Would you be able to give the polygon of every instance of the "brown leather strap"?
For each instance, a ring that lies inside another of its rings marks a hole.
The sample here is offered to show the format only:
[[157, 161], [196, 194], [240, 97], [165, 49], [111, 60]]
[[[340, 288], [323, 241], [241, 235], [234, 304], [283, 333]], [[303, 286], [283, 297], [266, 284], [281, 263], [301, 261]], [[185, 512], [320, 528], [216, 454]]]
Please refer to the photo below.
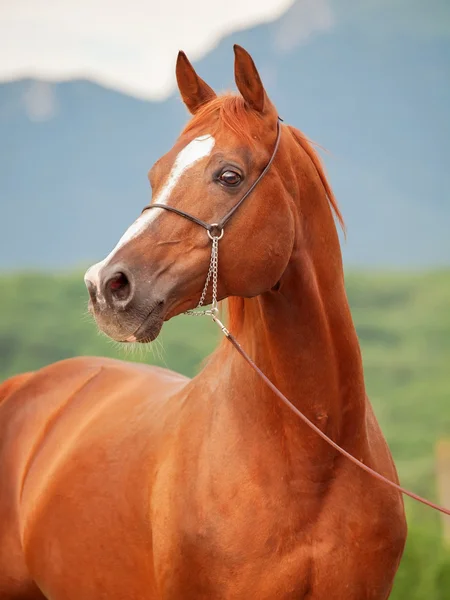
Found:
[[[213, 319], [221, 328], [223, 332], [237, 350], [257, 374], [278, 397], [305, 423], [330, 445], [349, 460], [372, 476], [402, 493], [438, 511], [450, 516], [450, 510], [434, 503], [412, 492], [393, 482], [369, 467], [342, 448], [325, 434], [288, 400], [256, 365], [243, 349], [239, 343], [214, 314]], [[148, 205], [144, 210], [152, 208], [161, 208], [179, 215], [199, 225], [208, 231], [210, 235], [215, 230], [214, 236], [221, 237], [225, 225], [266, 174], [273, 162], [279, 145], [281, 135], [280, 118], [277, 120], [277, 136], [273, 152], [269, 161], [259, 176], [233, 208], [216, 224], [209, 224], [188, 213], [167, 205], [157, 203]]]
[[158, 203], [153, 203], [144, 208], [142, 212], [151, 208], [161, 208], [167, 210], [185, 218], [196, 224], [197, 224], [209, 231], [213, 226], [190, 214], [169, 205], [162, 204]]
[[223, 332], [231, 343], [251, 367], [266, 384], [276, 395], [289, 408], [306, 424], [331, 446], [356, 465], [377, 479], [415, 500], [424, 504], [446, 515], [450, 515], [450, 510], [442, 506], [436, 504], [404, 488], [398, 484], [388, 479], [359, 460], [342, 448], [325, 434], [298, 409], [291, 403], [288, 399], [268, 378], [257, 366], [244, 350], [236, 339], [223, 325], [216, 317], [215, 320], [221, 328]]
[[156, 203], [150, 204], [144, 208], [142, 212], [149, 209], [155, 208], [159, 208], [167, 210], [187, 219], [194, 223], [199, 225], [215, 236], [219, 237], [223, 231], [224, 227], [242, 204], [248, 197], [266, 174], [270, 168], [275, 158], [279, 146], [281, 135], [281, 129], [280, 122], [283, 120], [278, 116], [277, 125], [277, 135], [275, 145], [271, 156], [268, 162], [258, 177], [240, 199], [222, 219], [218, 223], [210, 224], [186, 212], [166, 204]]
[[263, 170], [259, 176], [245, 193], [235, 206], [219, 221], [218, 226], [222, 230], [224, 227], [238, 209], [252, 192], [258, 184], [264, 177], [270, 168], [276, 156], [280, 141], [281, 131], [280, 122], [282, 119], [278, 118], [277, 123], [277, 135], [275, 144], [274, 149], [270, 158], [268, 162]]

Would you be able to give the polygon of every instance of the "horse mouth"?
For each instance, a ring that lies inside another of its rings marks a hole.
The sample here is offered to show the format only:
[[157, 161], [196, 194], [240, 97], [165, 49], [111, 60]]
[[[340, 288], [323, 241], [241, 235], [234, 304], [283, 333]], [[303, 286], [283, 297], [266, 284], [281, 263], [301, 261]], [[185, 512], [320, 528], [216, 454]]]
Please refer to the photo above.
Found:
[[164, 316], [163, 311], [164, 303], [163, 301], [159, 301], [152, 307], [145, 318], [133, 334], [121, 341], [128, 343], [141, 343], [143, 344], [152, 342], [157, 338], [161, 330], [164, 320]]

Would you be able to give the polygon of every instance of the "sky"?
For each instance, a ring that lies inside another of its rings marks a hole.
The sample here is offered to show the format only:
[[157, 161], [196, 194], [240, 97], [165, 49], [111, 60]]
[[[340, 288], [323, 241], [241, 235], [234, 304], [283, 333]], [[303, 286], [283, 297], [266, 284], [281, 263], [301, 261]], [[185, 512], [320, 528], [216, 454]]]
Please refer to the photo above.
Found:
[[275, 19], [292, 4], [294, 0], [227, 0], [219, 2], [212, 0], [0, 0], [0, 80], [16, 79], [25, 75], [53, 80], [77, 77], [88, 77], [100, 83], [143, 98], [162, 99], [170, 92], [174, 84], [174, 66], [178, 50], [183, 49], [191, 60], [196, 60], [213, 48], [224, 35], [251, 25]]

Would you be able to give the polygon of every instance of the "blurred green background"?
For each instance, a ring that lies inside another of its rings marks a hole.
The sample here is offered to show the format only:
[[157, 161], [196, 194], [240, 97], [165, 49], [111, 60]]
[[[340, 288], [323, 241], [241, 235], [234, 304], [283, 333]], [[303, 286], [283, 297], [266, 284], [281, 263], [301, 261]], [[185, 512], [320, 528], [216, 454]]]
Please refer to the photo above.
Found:
[[[368, 392], [395, 459], [403, 485], [436, 501], [435, 442], [450, 434], [450, 269], [423, 273], [366, 273], [351, 271], [346, 277], [348, 295], [362, 348]], [[192, 319], [182, 316], [165, 324], [159, 339], [151, 346], [129, 354], [99, 333], [86, 310], [87, 295], [81, 271], [69, 274], [27, 273], [5, 275], [0, 278], [2, 293], [0, 299], [0, 379], [19, 372], [37, 368], [62, 358], [80, 355], [102, 355], [162, 365], [191, 376], [197, 372], [203, 359], [217, 344], [220, 335], [209, 319]], [[436, 513], [407, 499], [409, 536], [406, 550], [391, 599], [400, 600], [442, 600], [450, 598], [450, 548], [446, 552], [442, 537], [441, 519]]]

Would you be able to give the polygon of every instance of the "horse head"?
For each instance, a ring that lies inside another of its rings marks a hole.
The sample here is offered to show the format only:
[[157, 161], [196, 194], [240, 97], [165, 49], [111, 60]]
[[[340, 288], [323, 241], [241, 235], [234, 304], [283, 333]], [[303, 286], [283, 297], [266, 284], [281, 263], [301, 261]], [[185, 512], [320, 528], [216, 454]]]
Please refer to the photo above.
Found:
[[[273, 154], [279, 126], [276, 109], [268, 97], [251, 56], [241, 47], [235, 46], [235, 80], [240, 94], [218, 96], [197, 74], [184, 53], [179, 52], [176, 69], [178, 88], [192, 118], [170, 151], [155, 163], [148, 174], [154, 204], [165, 205], [209, 224], [218, 223], [239, 201], [260, 176]], [[211, 254], [211, 239], [205, 229], [173, 212], [154, 207], [144, 211], [125, 233], [109, 256], [86, 271], [85, 280], [90, 296], [89, 306], [101, 330], [117, 341], [147, 342], [156, 338], [164, 321], [197, 305], [204, 285]], [[220, 274], [217, 293], [218, 301], [230, 296], [253, 297], [271, 289], [280, 279], [292, 253], [295, 233], [295, 212], [289, 187], [282, 175], [286, 167], [285, 154], [290, 151], [281, 130], [280, 146], [271, 169], [224, 228], [221, 243]], [[212, 299], [208, 291], [206, 303]]]

